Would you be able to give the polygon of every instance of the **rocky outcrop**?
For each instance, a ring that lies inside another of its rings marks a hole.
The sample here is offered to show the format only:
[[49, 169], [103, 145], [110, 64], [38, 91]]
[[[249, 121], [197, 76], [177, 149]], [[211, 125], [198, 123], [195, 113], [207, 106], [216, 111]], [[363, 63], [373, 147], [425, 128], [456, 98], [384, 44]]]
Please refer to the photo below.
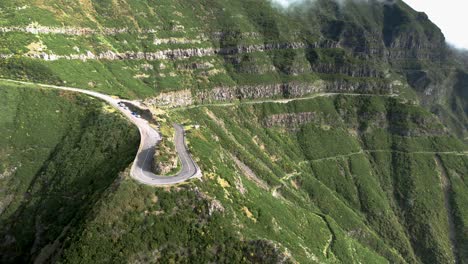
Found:
[[36, 35], [41, 34], [58, 34], [74, 36], [82, 36], [99, 34], [100, 35], [114, 35], [128, 33], [154, 33], [157, 31], [154, 29], [149, 29], [137, 30], [125, 28], [104, 28], [94, 29], [86, 27], [54, 27], [44, 26], [37, 23], [32, 23], [26, 26], [16, 26], [0, 27], [0, 33], [19, 32], [28, 33]]
[[153, 167], [154, 171], [157, 175], [167, 175], [177, 168], [178, 162], [178, 158], [173, 144], [166, 139], [163, 139], [158, 145], [156, 150]]
[[231, 47], [219, 49], [218, 53], [222, 55], [233, 55], [238, 54], [258, 52], [262, 52], [272, 50], [295, 49], [302, 49], [306, 47], [306, 44], [301, 42], [293, 42], [291, 43], [271, 43], [251, 45], [240, 45], [235, 47]]
[[287, 249], [274, 242], [270, 240], [252, 240], [247, 242], [247, 247], [254, 249], [247, 257], [248, 260], [253, 263], [272, 263], [281, 264], [292, 263], [296, 263], [296, 262], [289, 253]]
[[351, 93], [374, 94], [394, 94], [394, 83], [389, 83], [383, 80], [373, 80], [365, 79], [361, 81], [350, 81], [342, 79], [335, 79], [332, 81], [328, 81], [324, 82], [325, 86], [324, 90], [328, 92], [345, 93]]
[[[348, 128], [356, 131], [359, 129], [361, 133], [369, 132], [376, 128], [389, 130], [392, 134], [405, 137], [449, 136], [449, 131], [432, 117], [425, 117], [421, 115], [409, 116], [403, 113], [371, 112], [359, 112], [357, 118], [354, 117], [354, 113], [341, 112], [339, 108], [337, 111], [341, 114], [339, 119], [346, 120]], [[313, 123], [319, 125], [332, 127], [336, 125], [336, 117], [319, 112], [299, 112], [297, 113], [283, 113], [266, 116], [260, 122], [265, 128], [282, 128], [294, 132], [301, 128], [304, 124]]]
[[234, 87], [219, 87], [208, 90], [198, 90], [193, 95], [190, 90], [185, 90], [173, 92], [162, 93], [156, 97], [145, 100], [144, 104], [149, 106], [170, 107], [181, 107], [191, 105], [195, 103], [208, 103], [223, 102], [244, 99], [252, 99], [290, 98], [301, 97], [310, 94], [331, 90], [335, 91], [339, 90], [350, 91], [354, 89], [338, 82], [334, 83], [329, 83], [322, 81], [317, 81], [313, 83], [290, 83], [280, 84], [260, 85], [250, 86], [246, 85]]
[[197, 186], [193, 190], [196, 195], [196, 197], [200, 200], [206, 201], [208, 204], [208, 216], [210, 216], [210, 217], [216, 212], [221, 214], [225, 212], [225, 208], [224, 207], [220, 201], [212, 197], [201, 191], [200, 190]]
[[[384, 19], [383, 40], [388, 50], [387, 56], [391, 60], [403, 60], [407, 59], [422, 60], [430, 60], [434, 62], [439, 62], [444, 59], [446, 48], [445, 39], [441, 31], [433, 24], [429, 20], [426, 14], [422, 13], [417, 13], [413, 19], [409, 18], [408, 14], [398, 5], [384, 6]], [[419, 25], [425, 29], [423, 30], [418, 29]]]
[[268, 98], [280, 96], [283, 96], [283, 85], [279, 84], [272, 84], [270, 85], [249, 86], [229, 87], [218, 87], [211, 90], [199, 91], [196, 96], [198, 100], [202, 103], [210, 103], [216, 101], [230, 101], [238, 99], [249, 99]]
[[0, 200], [0, 216], [4, 211], [4, 210], [8, 208], [8, 207], [14, 199], [15, 197], [12, 195], [7, 195], [6, 197], [2, 197], [2, 200]]
[[253, 182], [260, 188], [264, 190], [269, 190], [269, 188], [268, 184], [257, 176], [253, 170], [240, 160], [236, 156], [231, 154], [230, 156], [240, 170], [246, 178]]
[[9, 169], [8, 168], [2, 173], [0, 173], [0, 180], [7, 178], [8, 178], [13, 175], [17, 171], [18, 167], [13, 167]]
[[191, 44], [200, 44], [202, 41], [199, 39], [195, 39], [177, 38], [155, 38], [155, 39], [153, 42], [154, 45], [173, 44], [172, 45]]
[[125, 28], [118, 29], [116, 28], [103, 28], [99, 30], [89, 28], [67, 27], [49, 27], [38, 25], [30, 25], [25, 27], [1, 27], [0, 32], [4, 33], [13, 32], [21, 32], [28, 33], [36, 35], [41, 34], [59, 34], [75, 36], [81, 36], [98, 34], [105, 35], [113, 35], [125, 33], [129, 33], [129, 30]]
[[299, 128], [303, 125], [312, 122], [316, 122], [320, 119], [322, 119], [318, 113], [312, 112], [303, 112], [299, 113], [287, 113], [271, 115], [265, 118], [262, 123], [266, 128], [279, 127], [286, 128], [290, 130], [295, 130]]
[[211, 39], [220, 41], [218, 40], [224, 39], [228, 37], [236, 37], [242, 39], [262, 38], [262, 36], [260, 33], [256, 32], [237, 32], [229, 31], [226, 31], [222, 32], [213, 32], [211, 35]]
[[199, 91], [196, 96], [198, 101], [202, 103], [208, 103], [216, 101], [230, 101], [240, 99], [253, 99], [287, 97], [297, 97], [316, 92], [324, 91], [324, 87], [323, 82], [319, 81], [310, 84], [302, 83], [293, 83], [279, 84], [259, 85], [251, 86], [247, 85], [243, 85], [235, 87], [218, 87], [211, 90]]
[[155, 173], [159, 175], [166, 175], [170, 173], [176, 166], [174, 166], [174, 161], [176, 165], [177, 163], [177, 159], [173, 160], [172, 159], [170, 163], [166, 162], [167, 163], [156, 162], [154, 169]]
[[214, 67], [214, 65], [208, 62], [199, 63], [197, 62], [187, 62], [189, 63], [179, 64], [176, 65], [178, 71], [179, 70], [185, 71], [187, 70], [191, 71], [192, 70], [207, 70]]
[[[0, 54], [1, 57], [22, 56], [34, 59], [40, 59], [50, 61], [65, 59], [68, 60], [80, 60], [84, 61], [89, 60], [145, 60], [149, 61], [162, 60], [186, 59], [194, 57], [204, 57], [218, 55], [223, 55], [223, 56], [266, 51], [288, 49], [302, 49], [306, 47], [306, 44], [298, 42], [294, 42], [292, 43], [245, 45], [227, 48], [199, 48], [177, 49], [170, 49], [151, 52], [137, 52], [133, 51], [115, 52], [110, 50], [96, 54], [90, 51], [84, 53], [78, 54], [60, 55], [52, 53], [42, 52], [37, 53], [15, 54]], [[312, 46], [317, 47], [321, 45], [317, 43]]]
[[245, 53], [260, 52], [277, 49], [299, 49], [305, 47], [303, 43], [287, 43], [283, 44], [272, 44], [250, 45], [219, 49], [220, 48], [200, 48], [178, 49], [171, 49], [154, 52], [135, 52], [129, 51], [118, 53], [109, 50], [96, 55], [89, 51], [85, 54], [57, 55], [53, 54], [41, 53], [31, 55], [27, 54], [26, 56], [37, 59], [54, 60], [62, 59], [75, 60], [77, 59], [82, 60], [149, 60], [147, 61], [158, 60], [185, 59], [193, 57], [200, 57], [213, 56], [217, 54], [224, 55], [241, 54]]
[[349, 76], [354, 77], [364, 77], [379, 78], [383, 78], [384, 74], [380, 71], [370, 65], [350, 65], [352, 64], [339, 65], [331, 63], [320, 63], [316, 64], [312, 64], [312, 71], [314, 72], [326, 74], [340, 74]]
[[409, 115], [405, 113], [394, 112], [389, 115], [388, 120], [389, 126], [389, 130], [394, 134], [407, 137], [434, 136], [449, 136], [449, 131], [442, 125], [432, 116], [413, 115]]
[[293, 98], [302, 97], [309, 94], [324, 92], [328, 92], [363, 93], [370, 93], [389, 94], [393, 93], [393, 85], [382, 81], [371, 81], [367, 80], [359, 81], [349, 81], [336, 79], [332, 81], [316, 81], [312, 83], [303, 83], [295, 82], [280, 84], [257, 85], [253, 86], [243, 85], [235, 87], [218, 87], [210, 90], [198, 91], [195, 97], [201, 103], [209, 103], [217, 101], [227, 101], [247, 99], [285, 98]]
[[296, 82], [286, 83], [282, 85], [284, 90], [284, 94], [285, 96], [294, 98], [297, 97], [301, 97], [309, 94], [321, 92], [325, 92], [327, 88], [326, 82], [322, 81], [316, 81], [313, 83], [304, 83]]
[[[121, 60], [142, 60], [151, 61], [162, 60], [185, 59], [193, 57], [199, 57], [212, 56], [216, 54], [217, 50], [213, 48], [193, 48], [189, 49], [172, 49], [153, 52], [137, 52], [129, 51], [118, 53], [109, 50], [98, 54], [95, 54], [89, 51], [83, 54], [58, 55], [56, 54], [43, 52], [39, 53], [32, 53], [24, 54], [21, 56], [35, 59], [40, 59], [48, 61], [63, 60], [80, 60], [84, 61], [91, 60], [106, 60], [110, 61]], [[2, 56], [11, 56], [13, 55], [5, 54]]]
[[195, 103], [199, 103], [203, 104], [219, 102], [227, 102], [237, 100], [250, 100], [280, 98], [299, 98], [311, 94], [323, 92], [350, 93], [362, 93], [393, 94], [393, 85], [385, 82], [372, 81], [352, 82], [343, 80], [325, 81], [318, 80], [312, 83], [303, 83], [295, 82], [280, 84], [256, 85], [244, 85], [233, 87], [218, 87], [208, 90], [198, 90], [193, 95], [190, 90], [186, 90], [173, 92], [163, 93], [156, 97], [147, 99], [144, 103], [150, 106], [175, 107], [179, 107], [191, 105]]
[[193, 100], [192, 95], [190, 90], [181, 90], [183, 91], [178, 91], [165, 93], [161, 93], [160, 95], [154, 98], [150, 98], [145, 100], [144, 104], [151, 106], [175, 107], [181, 107], [191, 105], [193, 104]]

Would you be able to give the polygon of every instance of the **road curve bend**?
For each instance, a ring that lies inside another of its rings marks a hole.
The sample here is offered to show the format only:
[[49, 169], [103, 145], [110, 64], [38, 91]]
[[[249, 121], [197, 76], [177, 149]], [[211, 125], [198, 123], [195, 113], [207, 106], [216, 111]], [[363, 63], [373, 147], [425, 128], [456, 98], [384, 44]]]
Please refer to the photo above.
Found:
[[185, 141], [185, 133], [183, 127], [178, 124], [173, 124], [176, 132], [175, 137], [175, 145], [181, 164], [181, 170], [174, 176], [160, 176], [153, 173], [152, 170], [153, 159], [155, 152], [155, 147], [158, 143], [160, 139], [159, 134], [150, 126], [139, 126], [141, 137], [141, 141], [139, 150], [131, 169], [131, 173], [132, 177], [141, 183], [154, 186], [169, 185], [180, 183], [187, 181], [188, 179], [201, 177], [201, 171], [189, 153]]
[[175, 145], [181, 164], [181, 170], [174, 176], [163, 176], [157, 175], [152, 172], [154, 155], [157, 144], [161, 141], [161, 136], [146, 120], [133, 116], [129, 110], [119, 106], [119, 102], [126, 102], [126, 101], [114, 98], [108, 95], [97, 92], [70, 87], [66, 87], [33, 83], [6, 79], [0, 79], [9, 82], [27, 85], [34, 85], [46, 88], [58, 89], [68, 91], [76, 92], [89, 95], [96, 98], [103, 100], [119, 111], [133, 123], [138, 127], [141, 136], [140, 145], [135, 159], [132, 165], [130, 174], [132, 178], [143, 184], [154, 186], [172, 185], [184, 182], [192, 178], [200, 178], [202, 174], [200, 169], [196, 163], [192, 158], [187, 148], [185, 141], [185, 132], [182, 125], [174, 124], [175, 130]]

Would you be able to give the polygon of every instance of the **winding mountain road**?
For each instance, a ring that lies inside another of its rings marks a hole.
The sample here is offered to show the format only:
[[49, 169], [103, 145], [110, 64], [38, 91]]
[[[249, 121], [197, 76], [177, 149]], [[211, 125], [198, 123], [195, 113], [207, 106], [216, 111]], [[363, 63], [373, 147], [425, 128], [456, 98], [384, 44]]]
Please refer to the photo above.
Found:
[[45, 88], [49, 88], [75, 92], [89, 95], [93, 97], [98, 98], [106, 102], [119, 111], [138, 127], [141, 137], [140, 145], [135, 159], [131, 168], [131, 177], [141, 183], [153, 186], [158, 186], [171, 185], [181, 183], [193, 178], [199, 178], [202, 174], [200, 169], [189, 153], [185, 141], [185, 133], [183, 127], [174, 123], [175, 131], [175, 145], [181, 164], [181, 171], [174, 176], [163, 176], [157, 175], [152, 172], [152, 166], [156, 147], [161, 139], [160, 135], [146, 120], [133, 116], [131, 111], [119, 106], [119, 102], [130, 102], [123, 100], [117, 99], [107, 95], [97, 92], [70, 87], [66, 87], [33, 83], [6, 79], [0, 79], [0, 80], [8, 82], [26, 85], [33, 85]]
[[[161, 139], [160, 135], [147, 121], [132, 115], [130, 111], [119, 106], [119, 102], [127, 103], [131, 103], [138, 106], [139, 104], [132, 101], [117, 99], [108, 95], [97, 92], [76, 88], [34, 83], [0, 78], [0, 80], [8, 82], [26, 85], [33, 85], [46, 88], [50, 88], [82, 93], [103, 100], [121, 112], [133, 123], [139, 128], [141, 138], [139, 150], [131, 168], [131, 176], [141, 183], [153, 186], [171, 185], [184, 182], [193, 178], [200, 178], [202, 174], [200, 169], [189, 153], [185, 143], [184, 131], [181, 125], [174, 124], [176, 132], [175, 137], [175, 145], [181, 164], [181, 171], [174, 176], [162, 176], [154, 174], [152, 171], [153, 158], [155, 153], [155, 148]], [[284, 99], [272, 99], [242, 102], [243, 104], [276, 103], [288, 103], [292, 101], [306, 100], [321, 97], [333, 96], [342, 94], [353, 96], [371, 96], [394, 97], [398, 96], [394, 94], [388, 95], [384, 95], [337, 93], [320, 93], [308, 97]], [[179, 108], [175, 110], [205, 106], [229, 106], [236, 105], [236, 103], [219, 103], [215, 104], [205, 104]]]

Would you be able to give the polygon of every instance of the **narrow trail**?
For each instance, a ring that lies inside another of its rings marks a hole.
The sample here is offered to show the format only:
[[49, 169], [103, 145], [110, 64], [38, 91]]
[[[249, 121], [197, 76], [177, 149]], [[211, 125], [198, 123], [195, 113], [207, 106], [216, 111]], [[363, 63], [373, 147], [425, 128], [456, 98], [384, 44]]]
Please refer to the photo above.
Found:
[[449, 155], [464, 156], [468, 155], [468, 151], [444, 151], [440, 152], [432, 151], [418, 151], [410, 152], [391, 150], [365, 150], [365, 152], [372, 153], [392, 153], [411, 154], [419, 154], [438, 155]]
[[311, 160], [301, 161], [299, 165], [303, 163], [317, 162], [329, 160], [332, 160], [340, 158], [344, 158], [367, 153], [390, 153], [411, 154], [433, 155], [449, 155], [462, 156], [466, 156], [468, 155], [468, 151], [455, 151], [439, 152], [423, 151], [407, 152], [403, 151], [387, 150], [359, 150], [361, 151], [345, 154], [332, 156], [321, 158]]
[[235, 102], [217, 103], [211, 103], [194, 105], [179, 107], [175, 107], [169, 110], [174, 111], [179, 111], [189, 109], [205, 107], [213, 106], [220, 107], [225, 107], [241, 105], [251, 105], [269, 103], [273, 103], [286, 104], [290, 102], [297, 101], [301, 101], [313, 99], [321, 97], [329, 97], [341, 95], [349, 96], [362, 97], [383, 97], [394, 98], [398, 97], [398, 94], [367, 94], [351, 93], [347, 93], [321, 92], [309, 96], [294, 98], [273, 99], [255, 100], [247, 100]]
[[439, 156], [436, 155], [435, 160], [437, 166], [440, 172], [441, 185], [444, 195], [444, 203], [447, 214], [447, 219], [449, 227], [449, 238], [451, 245], [451, 249], [456, 263], [458, 263], [457, 258], [457, 248], [456, 231], [453, 214], [451, 202], [452, 196], [452, 188], [450, 180]]

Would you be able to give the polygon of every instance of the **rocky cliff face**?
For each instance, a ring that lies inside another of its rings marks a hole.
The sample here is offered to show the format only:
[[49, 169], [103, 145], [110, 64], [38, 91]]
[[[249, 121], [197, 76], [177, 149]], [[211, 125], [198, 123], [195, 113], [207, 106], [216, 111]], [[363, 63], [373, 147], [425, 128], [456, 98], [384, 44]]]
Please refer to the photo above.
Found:
[[[21, 32], [28, 33], [36, 35], [43, 34], [57, 34], [75, 36], [83, 36], [99, 34], [108, 35], [113, 35], [127, 33], [131, 31], [127, 28], [109, 28], [93, 29], [86, 27], [52, 27], [41, 25], [37, 23], [32, 23], [26, 26], [18, 26], [0, 27], [0, 32], [4, 33], [15, 32]], [[144, 32], [154, 32], [154, 30], [147, 30]]]
[[375, 129], [383, 129], [395, 135], [406, 137], [425, 137], [430, 136], [435, 137], [449, 136], [450, 134], [444, 126], [440, 125], [439, 121], [433, 116], [423, 116], [419, 114], [412, 114], [396, 111], [392, 106], [388, 106], [387, 112], [371, 112], [362, 111], [356, 116], [346, 112], [341, 112], [339, 120], [334, 116], [320, 112], [307, 112], [285, 113], [269, 115], [263, 118], [260, 122], [264, 127], [271, 128], [279, 128], [291, 131], [298, 131], [304, 125], [311, 123], [320, 126], [325, 129], [332, 127], [336, 127], [339, 122], [346, 123], [347, 129], [351, 131], [355, 131], [361, 133], [368, 133]]
[[[323, 45], [317, 43], [307, 46], [303, 43], [297, 42], [291, 43], [284, 43], [249, 45], [240, 45], [235, 47], [223, 48], [199, 48], [177, 49], [170, 49], [153, 52], [141, 52], [129, 51], [117, 52], [109, 50], [96, 54], [90, 51], [79, 54], [58, 55], [51, 52], [46, 52], [19, 54], [2, 54], [3, 57], [9, 57], [21, 55], [29, 58], [50, 61], [63, 59], [70, 60], [108, 60], [112, 61], [117, 60], [145, 60], [150, 61], [186, 59], [194, 57], [207, 57], [217, 55], [225, 56], [230, 55], [238, 55], [259, 52], [263, 52], [275, 50], [283, 50], [311, 48], [315, 48]], [[31, 32], [27, 28], [23, 31], [34, 34], [67, 34], [68, 30], [70, 34], [75, 31], [67, 28], [57, 28], [54, 30], [44, 30], [37, 33]], [[157, 46], [161, 44], [199, 44], [199, 41], [191, 40], [180, 41], [167, 39], [164, 41], [156, 39], [154, 43]], [[76, 29], [76, 32], [82, 32], [75, 35], [89, 35], [98, 34], [97, 31], [89, 29]], [[129, 32], [125, 30], [118, 30], [108, 29], [103, 33], [105, 36], [107, 31], [111, 33], [118, 34]], [[0, 28], [0, 32], [22, 32], [22, 29], [16, 29]]]
[[201, 104], [221, 102], [229, 102], [239, 100], [252, 100], [290, 98], [298, 98], [319, 93], [344, 93], [392, 95], [394, 91], [394, 84], [376, 81], [377, 82], [367, 81], [355, 82], [343, 80], [327, 81], [319, 80], [313, 83], [307, 83], [293, 82], [281, 84], [259, 85], [246, 85], [234, 87], [218, 87], [208, 90], [198, 91], [192, 92], [188, 90], [177, 92], [162, 93], [157, 97], [146, 99], [145, 104], [154, 106], [165, 107], [178, 107], [191, 105], [196, 102]]
[[[456, 76], [456, 71], [467, 72], [466, 65], [455, 61], [454, 57], [447, 49], [443, 33], [422, 13], [418, 13], [401, 1], [340, 1], [318, 0], [312, 5], [306, 2], [288, 11], [278, 11], [267, 1], [241, 3], [233, 2], [229, 9], [221, 0], [216, 0], [211, 3], [184, 3], [191, 8], [174, 10], [169, 17], [162, 13], [160, 19], [152, 13], [142, 11], [128, 23], [118, 23], [129, 14], [99, 16], [88, 23], [73, 23], [75, 14], [69, 14], [70, 24], [62, 21], [56, 23], [37, 17], [26, 25], [10, 23], [0, 28], [5, 40], [0, 46], [1, 76], [27, 79], [37, 75], [27, 72], [28, 64], [41, 69], [62, 82], [88, 88], [114, 91], [116, 83], [130, 90], [129, 95], [148, 98], [149, 103], [177, 106], [199, 103], [245, 99], [286, 98], [300, 97], [317, 92], [397, 93], [400, 88], [418, 96], [420, 101], [430, 109], [445, 109], [447, 119], [454, 116], [453, 126], [466, 128], [466, 113], [452, 110], [466, 104], [466, 99], [459, 99]], [[97, 64], [104, 71], [98, 76], [91, 70], [83, 70], [85, 82], [74, 80], [59, 65], [69, 60], [76, 68], [91, 69]], [[143, 72], [135, 69], [133, 65], [139, 62], [152, 66]], [[134, 81], [130, 83], [124, 72], [133, 71]], [[20, 44], [11, 40], [13, 35], [22, 35]], [[31, 49], [31, 45], [40, 41], [42, 50]], [[111, 81], [100, 80], [99, 76], [110, 76], [115, 79]], [[126, 8], [129, 12], [140, 9], [131, 4]], [[391, 84], [396, 81], [403, 83], [399, 88]], [[25, 13], [29, 8], [15, 10]], [[182, 89], [192, 92], [178, 93]], [[108, 19], [108, 23], [96, 24]]]
[[312, 112], [302, 112], [300, 113], [294, 113], [278, 114], [269, 116], [264, 119], [262, 123], [266, 127], [270, 128], [275, 127], [279, 127], [284, 128], [290, 130], [296, 130], [300, 128], [304, 124], [312, 122], [319, 123], [319, 114]]
[[[451, 105], [447, 98], [454, 98], [454, 89], [456, 81], [454, 77], [458, 67], [454, 64], [456, 60], [449, 50], [445, 42], [445, 38], [440, 29], [429, 20], [426, 14], [414, 11], [407, 5], [400, 1], [369, 1], [368, 5], [347, 1], [344, 8], [326, 9], [332, 11], [333, 17], [325, 19], [320, 23], [322, 34], [335, 41], [342, 47], [352, 52], [354, 57], [363, 59], [371, 62], [371, 70], [363, 68], [356, 72], [350, 71], [342, 71], [340, 67], [327, 67], [325, 72], [330, 73], [334, 71], [350, 76], [365, 76], [381, 78], [385, 75], [386, 70], [380, 71], [375, 71], [375, 65], [382, 65], [390, 71], [400, 74], [418, 96], [422, 103], [431, 109], [435, 109], [442, 105]], [[452, 112], [457, 118], [453, 125], [448, 124], [459, 134], [467, 133], [466, 117], [458, 111]], [[362, 13], [357, 13], [354, 8], [359, 8], [363, 13], [368, 12], [374, 16], [361, 17]], [[331, 4], [326, 1], [318, 1], [320, 9]], [[465, 65], [462, 71], [468, 70]], [[464, 126], [461, 130], [459, 126]]]
[[190, 90], [182, 90], [184, 91], [175, 92], [163, 93], [158, 96], [158, 97], [153, 98], [149, 98], [143, 102], [147, 105], [149, 105], [161, 107], [178, 107], [191, 105], [193, 102], [193, 98], [191, 93]]
[[332, 63], [322, 63], [318, 64], [312, 64], [312, 71], [325, 74], [339, 74], [347, 76], [356, 77], [364, 77], [379, 78], [383, 78], [384, 74], [379, 70], [374, 68], [370, 65], [336, 65]]

